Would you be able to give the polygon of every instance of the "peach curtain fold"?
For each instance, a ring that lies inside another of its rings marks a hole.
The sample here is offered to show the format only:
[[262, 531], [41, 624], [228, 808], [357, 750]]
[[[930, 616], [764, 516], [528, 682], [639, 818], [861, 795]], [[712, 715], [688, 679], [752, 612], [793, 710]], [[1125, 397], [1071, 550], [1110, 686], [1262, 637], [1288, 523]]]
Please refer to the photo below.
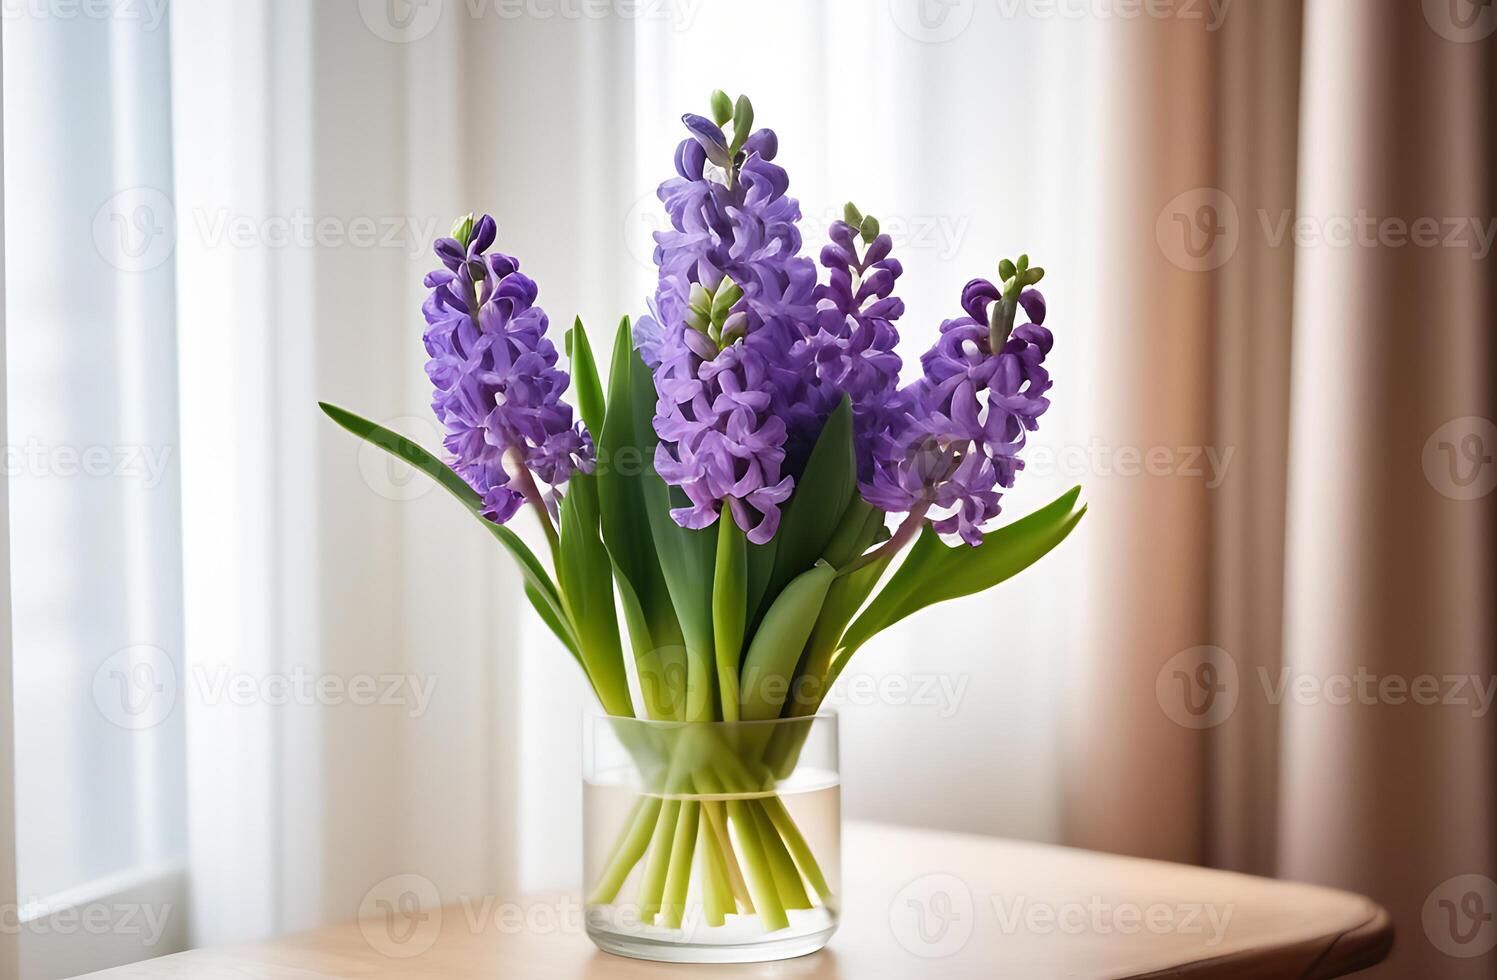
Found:
[[[1266, 0], [1232, 5], [1216, 32], [1185, 20], [1140, 18], [1113, 31], [1108, 213], [1098, 216], [1114, 257], [1105, 286], [1120, 319], [1103, 356], [1116, 366], [1100, 395], [1112, 445], [1206, 446], [1228, 461], [1218, 486], [1178, 475], [1098, 482], [1089, 489], [1098, 554], [1089, 589], [1099, 598], [1086, 673], [1072, 683], [1067, 727], [1066, 830], [1070, 843], [1320, 882], [1368, 893], [1392, 911], [1401, 936], [1386, 977], [1493, 977], [1497, 956], [1482, 949], [1481, 913], [1497, 913], [1494, 853], [1497, 730], [1477, 691], [1497, 676], [1492, 607], [1497, 397], [1493, 345], [1493, 108], [1497, 8], [1468, 1]], [[1199, 723], [1168, 705], [1170, 671], [1219, 683], [1229, 703]], [[1426, 675], [1441, 679], [1441, 704], [1416, 704], [1398, 688]], [[1210, 674], [1197, 674], [1196, 647], [1216, 647]]]

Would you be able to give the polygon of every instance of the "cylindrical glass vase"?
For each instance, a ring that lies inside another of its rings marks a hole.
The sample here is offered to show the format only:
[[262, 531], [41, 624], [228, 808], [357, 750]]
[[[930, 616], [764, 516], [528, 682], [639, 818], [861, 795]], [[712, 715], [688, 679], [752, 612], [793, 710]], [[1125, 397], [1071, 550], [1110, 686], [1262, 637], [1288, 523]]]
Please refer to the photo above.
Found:
[[645, 959], [697, 963], [755, 962], [799, 956], [822, 948], [837, 928], [840, 899], [840, 790], [836, 715], [825, 715], [751, 722], [678, 723], [593, 715], [584, 720], [584, 850], [586, 921], [589, 937], [604, 951]]

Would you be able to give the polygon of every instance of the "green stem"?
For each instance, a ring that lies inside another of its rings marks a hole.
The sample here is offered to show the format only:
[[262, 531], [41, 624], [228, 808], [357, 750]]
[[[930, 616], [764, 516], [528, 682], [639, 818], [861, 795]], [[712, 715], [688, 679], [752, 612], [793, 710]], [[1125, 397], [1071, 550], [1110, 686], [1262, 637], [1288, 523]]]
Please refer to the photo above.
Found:
[[697, 837], [699, 853], [697, 864], [702, 870], [701, 888], [705, 917], [709, 926], [718, 927], [724, 925], [726, 914], [734, 910], [732, 892], [728, 879], [723, 855], [710, 823], [708, 808], [711, 804], [704, 802], [701, 807]]
[[789, 924], [785, 909], [780, 899], [774, 876], [759, 830], [746, 802], [741, 800], [728, 800], [727, 805], [730, 820], [737, 833], [737, 838], [748, 875], [748, 884], [758, 916], [768, 932], [786, 928]]
[[700, 816], [700, 804], [694, 800], [681, 801], [672, 847], [661, 912], [664, 924], [669, 928], [679, 928], [683, 918], [689, 886]]
[[785, 909], [808, 909], [812, 906], [797, 869], [777, 830], [764, 811], [760, 799], [746, 801], [746, 806], [756, 826], [772, 876], [776, 891]]
[[660, 911], [670, 864], [671, 849], [681, 805], [679, 800], [669, 799], [663, 801], [651, 838], [649, 855], [639, 893], [639, 913], [641, 922], [646, 924], [653, 923], [655, 915]]
[[722, 720], [727, 722], [739, 721], [739, 671], [746, 620], [747, 566], [747, 544], [745, 536], [725, 509], [718, 522], [720, 526], [714, 577], [712, 601], [714, 646]]
[[645, 854], [660, 814], [662, 800], [658, 798], [642, 798], [640, 807], [625, 832], [620, 843], [588, 898], [588, 905], [612, 904], [632, 869]]
[[762, 808], [789, 849], [801, 871], [820, 897], [823, 904], [829, 908], [836, 906], [836, 898], [804, 836], [781, 799], [776, 795], [762, 799]]

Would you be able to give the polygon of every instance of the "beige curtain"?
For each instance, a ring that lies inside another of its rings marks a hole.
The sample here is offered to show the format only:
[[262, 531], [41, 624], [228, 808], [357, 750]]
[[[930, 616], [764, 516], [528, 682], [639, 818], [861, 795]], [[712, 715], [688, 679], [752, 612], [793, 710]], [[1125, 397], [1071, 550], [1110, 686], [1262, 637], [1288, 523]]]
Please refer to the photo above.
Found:
[[1116, 365], [1101, 393], [1112, 446], [1208, 447], [1229, 464], [1219, 487], [1192, 475], [1095, 480], [1088, 488], [1102, 556], [1090, 573], [1100, 612], [1091, 627], [1089, 667], [1072, 684], [1065, 811], [1070, 843], [1308, 880], [1368, 893], [1393, 912], [1399, 937], [1385, 977], [1492, 977], [1497, 967], [1478, 916], [1497, 912], [1495, 724], [1477, 692], [1497, 679], [1493, 557], [1497, 438], [1493, 340], [1494, 114], [1497, 8], [1464, 0], [1258, 0], [1231, 5], [1216, 32], [1193, 20], [1141, 18], [1115, 31], [1108, 200], [1109, 291], [1120, 319], [1102, 355]]

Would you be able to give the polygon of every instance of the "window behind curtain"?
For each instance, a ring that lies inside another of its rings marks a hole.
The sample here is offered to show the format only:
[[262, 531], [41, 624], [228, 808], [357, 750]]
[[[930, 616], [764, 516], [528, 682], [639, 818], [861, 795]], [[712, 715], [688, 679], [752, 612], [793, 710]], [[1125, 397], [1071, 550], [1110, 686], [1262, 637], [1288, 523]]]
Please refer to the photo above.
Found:
[[[168, 28], [151, 5], [126, 5], [111, 15], [93, 16], [90, 5], [29, 4], [8, 12], [3, 26], [8, 424], [5, 464], [9, 481], [14, 639], [18, 890], [24, 917], [45, 915], [61, 896], [85, 904], [173, 875], [184, 853], [183, 734], [173, 247]], [[22, 929], [22, 962], [39, 962], [26, 951], [32, 937]]]

